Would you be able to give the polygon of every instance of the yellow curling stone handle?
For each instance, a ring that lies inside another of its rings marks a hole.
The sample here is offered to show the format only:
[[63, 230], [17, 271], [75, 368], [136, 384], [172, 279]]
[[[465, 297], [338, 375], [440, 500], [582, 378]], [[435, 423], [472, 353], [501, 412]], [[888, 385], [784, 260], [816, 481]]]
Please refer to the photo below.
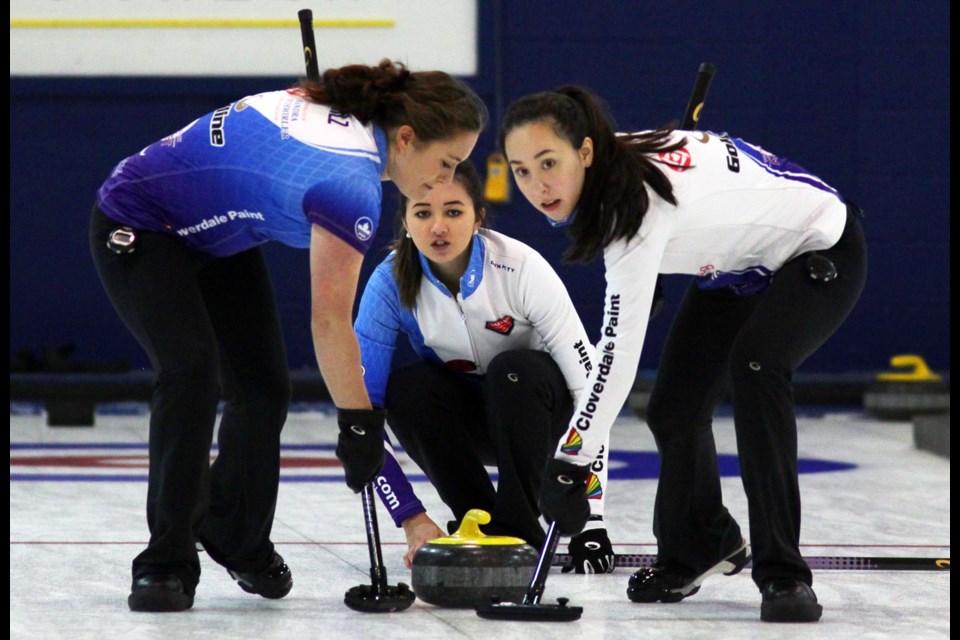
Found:
[[907, 354], [892, 357], [890, 362], [892, 367], [899, 368], [912, 367], [912, 370], [904, 372], [890, 372], [877, 374], [876, 379], [881, 381], [904, 382], [932, 382], [941, 380], [941, 376], [936, 374], [931, 371], [922, 357], [918, 355]]
[[480, 509], [472, 509], [465, 514], [458, 530], [454, 534], [430, 540], [427, 544], [451, 545], [525, 545], [526, 541], [520, 538], [509, 536], [488, 536], [479, 530], [479, 525], [488, 523], [492, 520], [490, 514]]

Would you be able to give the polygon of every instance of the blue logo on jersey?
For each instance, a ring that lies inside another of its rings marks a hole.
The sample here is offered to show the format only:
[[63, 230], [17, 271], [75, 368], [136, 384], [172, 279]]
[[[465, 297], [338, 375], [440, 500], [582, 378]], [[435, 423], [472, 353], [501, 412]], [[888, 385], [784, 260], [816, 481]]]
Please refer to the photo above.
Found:
[[368, 217], [365, 216], [358, 219], [355, 224], [354, 231], [358, 239], [364, 242], [370, 239], [374, 232], [374, 225], [372, 220]]
[[749, 296], [763, 291], [771, 282], [774, 274], [768, 269], [760, 265], [741, 270], [725, 272], [713, 269], [713, 265], [707, 265], [700, 270], [702, 275], [694, 277], [698, 287], [705, 290], [717, 290], [725, 288], [738, 295]]

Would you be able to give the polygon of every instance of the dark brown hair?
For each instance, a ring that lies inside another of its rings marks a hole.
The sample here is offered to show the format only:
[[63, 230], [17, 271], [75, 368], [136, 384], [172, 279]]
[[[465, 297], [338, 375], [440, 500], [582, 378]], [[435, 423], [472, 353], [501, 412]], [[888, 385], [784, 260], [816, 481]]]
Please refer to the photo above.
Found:
[[[396, 216], [396, 227], [395, 238], [389, 249], [396, 251], [393, 264], [393, 274], [398, 286], [401, 304], [407, 308], [413, 308], [420, 289], [423, 274], [418, 251], [412, 239], [407, 237], [403, 224], [409, 199], [401, 193], [399, 197], [399, 204]], [[467, 159], [456, 166], [453, 180], [463, 186], [473, 206], [476, 216], [480, 218], [482, 227], [487, 225], [482, 181], [475, 166]]]
[[646, 154], [672, 151], [686, 145], [686, 138], [671, 143], [672, 128], [662, 128], [642, 133], [618, 136], [604, 103], [588, 90], [575, 86], [563, 86], [554, 91], [531, 94], [516, 101], [509, 106], [503, 119], [499, 134], [500, 149], [505, 149], [505, 138], [514, 129], [527, 123], [545, 121], [552, 125], [557, 135], [569, 142], [575, 149], [580, 149], [586, 136], [593, 141], [593, 162], [586, 170], [584, 185], [575, 209], [577, 214], [567, 229], [573, 242], [564, 255], [564, 260], [586, 262], [595, 258], [611, 243], [620, 239], [630, 239], [638, 232], [649, 205], [648, 187], [666, 201], [676, 205], [671, 182]]
[[401, 63], [384, 59], [376, 66], [352, 65], [326, 70], [319, 81], [303, 80], [295, 86], [312, 101], [330, 106], [341, 112], [353, 115], [365, 125], [371, 122], [387, 130], [408, 124], [414, 129], [419, 140], [425, 142], [448, 139], [458, 133], [483, 131], [488, 119], [488, 112], [484, 103], [470, 87], [446, 73], [439, 71], [411, 72]]

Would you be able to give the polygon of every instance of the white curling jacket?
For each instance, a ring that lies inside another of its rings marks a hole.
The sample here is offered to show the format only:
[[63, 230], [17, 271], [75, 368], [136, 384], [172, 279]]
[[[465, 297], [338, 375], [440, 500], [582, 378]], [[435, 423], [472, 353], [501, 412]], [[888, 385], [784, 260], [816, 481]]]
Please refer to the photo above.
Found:
[[803, 168], [744, 141], [709, 132], [677, 131], [674, 139], [687, 136], [687, 145], [676, 151], [652, 156], [672, 183], [677, 207], [663, 200], [650, 189], [650, 205], [638, 233], [632, 239], [615, 241], [603, 251], [606, 283], [604, 319], [596, 351], [596, 362], [573, 416], [567, 435], [560, 441], [554, 457], [581, 465], [590, 463], [608, 440], [609, 430], [624, 405], [636, 377], [658, 273], [697, 275], [699, 286], [706, 289], [728, 289], [743, 296], [762, 292], [783, 264], [804, 252], [829, 248], [839, 240], [846, 223], [846, 206], [838, 192]]
[[592, 359], [590, 342], [572, 302], [560, 278], [541, 255], [524, 243], [491, 230], [483, 229], [474, 237], [469, 264], [461, 279], [461, 291], [454, 297], [431, 271], [429, 263], [421, 254], [423, 281], [414, 309], [407, 309], [400, 304], [398, 287], [392, 273], [393, 253], [374, 270], [363, 293], [355, 327], [361, 347], [365, 381], [372, 403], [382, 407], [394, 350], [400, 333], [405, 334], [417, 354], [425, 360], [462, 372], [483, 375], [492, 359], [503, 351], [518, 349], [536, 349], [548, 352], [558, 365], [575, 400], [579, 400]]

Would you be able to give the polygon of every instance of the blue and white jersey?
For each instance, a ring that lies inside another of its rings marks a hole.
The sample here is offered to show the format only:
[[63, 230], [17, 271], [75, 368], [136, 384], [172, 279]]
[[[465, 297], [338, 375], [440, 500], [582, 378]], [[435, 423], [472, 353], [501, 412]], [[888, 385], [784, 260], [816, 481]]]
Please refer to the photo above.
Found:
[[461, 279], [459, 293], [454, 297], [433, 273], [427, 260], [420, 254], [423, 279], [415, 307], [411, 309], [401, 306], [398, 286], [393, 275], [393, 255], [387, 257], [373, 272], [362, 295], [355, 327], [361, 348], [365, 382], [372, 403], [382, 407], [394, 350], [400, 334], [404, 334], [420, 358], [461, 372], [483, 375], [492, 359], [501, 352], [518, 349], [537, 349], [547, 351], [558, 365], [574, 398], [578, 398], [585, 382], [591, 356], [589, 340], [567, 291], [557, 274], [542, 256], [526, 244], [491, 230], [483, 229], [473, 237], [469, 263]]
[[[360, 345], [366, 387], [373, 405], [383, 406], [394, 353], [402, 333], [420, 358], [468, 374], [483, 376], [491, 360], [504, 350], [537, 349], [548, 352], [562, 371], [575, 403], [580, 399], [593, 359], [593, 348], [568, 293], [558, 275], [540, 254], [522, 242], [483, 228], [473, 239], [470, 259], [455, 296], [433, 275], [428, 261], [420, 255], [424, 275], [414, 309], [401, 306], [398, 286], [393, 274], [393, 253], [374, 270], [362, 295], [355, 327]], [[423, 511], [395, 458], [389, 445], [384, 468], [375, 485], [398, 526], [409, 516]], [[602, 495], [606, 480], [606, 465], [600, 465], [604, 470], [594, 485], [593, 515], [602, 515]], [[380, 487], [389, 486], [391, 497]]]
[[638, 233], [632, 239], [613, 242], [604, 251], [606, 286], [604, 320], [596, 350], [597, 362], [572, 419], [567, 438], [560, 442], [554, 457], [585, 466], [605, 444], [609, 430], [625, 402], [635, 380], [658, 273], [696, 275], [699, 286], [708, 289], [724, 288], [744, 296], [761, 292], [785, 263], [804, 252], [829, 248], [839, 240], [847, 220], [846, 206], [837, 191], [803, 168], [744, 141], [708, 132], [676, 131], [675, 140], [686, 135], [687, 145], [673, 152], [651, 156], [672, 183], [677, 206], [664, 201], [649, 189], [650, 205]]
[[297, 248], [309, 248], [312, 224], [320, 225], [364, 254], [369, 247], [380, 219], [382, 194], [381, 179], [386, 163], [387, 145], [385, 133], [375, 125], [363, 125], [355, 118], [307, 100], [297, 91], [276, 91], [249, 96], [216, 110], [120, 162], [98, 192], [97, 203], [106, 216], [132, 227], [169, 234], [198, 250], [217, 256], [229, 256], [272, 240]]

